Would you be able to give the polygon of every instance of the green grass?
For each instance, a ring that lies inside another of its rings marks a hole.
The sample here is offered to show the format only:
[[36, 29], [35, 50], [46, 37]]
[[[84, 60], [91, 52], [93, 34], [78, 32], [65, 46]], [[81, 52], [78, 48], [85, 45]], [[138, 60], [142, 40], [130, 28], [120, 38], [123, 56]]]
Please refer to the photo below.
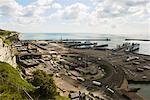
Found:
[[12, 42], [8, 39], [5, 39], [3, 42], [8, 45], [11, 45]]
[[11, 34], [11, 31], [4, 30], [0, 30], [0, 35], [3, 36], [7, 36]]
[[0, 62], [0, 98], [2, 98], [2, 100], [10, 100], [14, 98], [16, 100], [23, 99], [27, 97], [24, 95], [24, 91], [23, 90], [29, 91], [33, 91], [34, 90], [34, 86], [33, 86], [27, 82], [27, 81], [22, 78], [21, 77], [18, 71], [10, 65], [6, 63], [2, 62]]
[[[24, 92], [25, 89], [28, 93], [32, 93], [35, 92], [35, 87], [22, 78], [19, 73], [17, 69], [14, 68], [10, 65], [4, 62], [0, 62], [0, 100], [25, 100], [23, 99], [27, 100], [28, 99]], [[59, 95], [60, 94], [56, 94], [55, 99], [56, 100], [71, 100], [68, 97], [64, 97]], [[47, 76], [48, 78], [48, 75], [47, 75], [42, 78], [43, 82], [46, 81], [45, 77]], [[34, 97], [36, 97], [36, 95], [32, 94], [30, 94]], [[46, 84], [44, 85], [47, 85], [47, 81]], [[41, 73], [36, 73], [39, 74]], [[42, 91], [45, 92], [47, 91]], [[40, 95], [42, 94], [37, 94]], [[19, 67], [21, 67], [20, 65]], [[40, 83], [42, 83], [41, 81]], [[48, 86], [50, 86], [49, 84]]]
[[62, 96], [56, 96], [55, 99], [58, 100], [70, 100], [70, 98]]
[[16, 35], [12, 36], [10, 35], [14, 32], [13, 31], [3, 30], [0, 29], [0, 37], [3, 41], [4, 44], [11, 45], [12, 43], [12, 41], [17, 40], [18, 36]]

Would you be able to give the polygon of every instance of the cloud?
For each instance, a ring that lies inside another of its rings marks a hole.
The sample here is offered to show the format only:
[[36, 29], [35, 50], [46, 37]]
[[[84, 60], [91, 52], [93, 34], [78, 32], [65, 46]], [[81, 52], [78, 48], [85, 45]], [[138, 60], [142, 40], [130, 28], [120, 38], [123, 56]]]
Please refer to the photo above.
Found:
[[27, 25], [31, 24], [34, 25], [38, 24], [37, 25], [43, 22], [45, 22], [45, 19], [43, 17], [38, 16], [34, 17], [18, 17], [15, 19], [13, 20], [19, 24]]
[[150, 0], [126, 0], [126, 2], [125, 2], [127, 6], [131, 6], [144, 5], [150, 2], [148, 1]]
[[4, 0], [6, 1], [2, 0], [0, 3], [1, 3], [0, 8], [0, 14], [1, 16], [10, 17], [8, 16], [12, 17], [16, 16], [20, 16], [24, 13], [22, 13], [23, 7], [13, 0]]
[[45, 22], [43, 21], [46, 20], [46, 16], [43, 15], [45, 14], [47, 10], [56, 9], [60, 9], [61, 7], [62, 6], [58, 3], [54, 2], [54, 0], [38, 0], [29, 4], [29, 5], [24, 6], [20, 4], [14, 0], [0, 0], [1, 5], [0, 6], [0, 17], [8, 17], [6, 18], [13, 20], [11, 21], [16, 21], [16, 23], [21, 23], [19, 24], [23, 23], [21, 24], [32, 23], [30, 24], [37, 22], [37, 23], [41, 21], [41, 22]]
[[54, 0], [37, 0], [37, 2], [35, 2], [36, 5], [41, 6], [48, 6], [52, 4]]
[[59, 10], [55, 13], [51, 15], [50, 14], [50, 18], [52, 18], [56, 19], [56, 18], [64, 20], [73, 20], [77, 22], [78, 20], [78, 22], [83, 20], [86, 19], [86, 18], [88, 15], [89, 14], [88, 11], [89, 8], [85, 5], [81, 3], [77, 3], [64, 7], [64, 9]]
[[73, 4], [69, 6], [68, 6], [63, 10], [61, 11], [62, 15], [62, 18], [65, 19], [77, 19], [85, 16], [87, 12], [88, 8], [87, 6], [81, 3], [75, 3], [77, 4]]
[[96, 5], [97, 3], [101, 3], [105, 1], [106, 0], [90, 0]]
[[24, 7], [24, 16], [39, 16], [43, 14], [43, 12], [44, 14], [47, 9], [51, 9], [51, 8], [54, 2], [53, 0], [36, 0], [38, 1], [34, 2], [31, 4]]
[[72, 1], [68, 0], [68, 2], [63, 2], [59, 0], [37, 0], [33, 2], [31, 2], [27, 5], [23, 5], [19, 3], [15, 0], [0, 0], [0, 18], [5, 20], [2, 21], [6, 23], [12, 22], [21, 25], [19, 24], [26, 25], [38, 25], [42, 23], [47, 24], [55, 25], [62, 24], [67, 26], [68, 25], [77, 25], [86, 26], [93, 27], [91, 26], [98, 27], [108, 27], [108, 26], [114, 29], [118, 28], [119, 26], [117, 25], [121, 25], [129, 22], [132, 23], [136, 23], [140, 24], [147, 23], [150, 21], [150, 4], [149, 0], [76, 0]]
[[[148, 14], [148, 8], [145, 7], [149, 4], [148, 0], [92, 0], [93, 2], [94, 5], [95, 3], [95, 10], [92, 12], [95, 16], [96, 17], [100, 19], [103, 18], [116, 18], [120, 17], [124, 18], [128, 17], [129, 18], [131, 16], [135, 16], [136, 18], [134, 19], [138, 19], [141, 16], [147, 16]], [[143, 20], [145, 20], [144, 18]]]
[[52, 6], [52, 8], [59, 9], [63, 8], [61, 7], [63, 6], [58, 3], [54, 3]]
[[0, 0], [0, 4], [10, 2], [11, 1], [15, 1], [13, 0]]
[[[80, 22], [89, 21], [86, 23], [92, 23], [97, 25], [98, 22], [102, 22], [110, 19], [111, 18], [115, 18], [122, 17], [122, 19], [129, 19], [130, 15], [132, 19], [132, 17], [137, 17], [134, 19], [138, 20], [138, 18], [139, 18], [141, 22], [142, 17], [148, 19], [149, 16], [148, 15], [150, 11], [149, 12], [149, 7], [150, 3], [148, 3], [148, 0], [104, 0], [91, 0], [93, 3], [93, 8], [90, 7], [83, 3], [76, 2], [76, 3], [69, 5], [65, 7], [60, 4], [61, 3], [54, 1], [56, 0], [38, 0], [26, 6], [19, 5], [15, 0], [1, 0], [0, 10], [0, 14], [1, 16], [13, 17], [19, 19], [34, 20], [34, 18], [37, 19], [47, 18], [46, 17], [42, 15], [46, 15], [45, 14], [51, 18], [56, 18], [60, 20], [72, 20]], [[52, 13], [48, 13], [52, 10], [56, 11]], [[55, 10], [52, 9], [57, 9]], [[89, 10], [92, 9], [91, 11]]]

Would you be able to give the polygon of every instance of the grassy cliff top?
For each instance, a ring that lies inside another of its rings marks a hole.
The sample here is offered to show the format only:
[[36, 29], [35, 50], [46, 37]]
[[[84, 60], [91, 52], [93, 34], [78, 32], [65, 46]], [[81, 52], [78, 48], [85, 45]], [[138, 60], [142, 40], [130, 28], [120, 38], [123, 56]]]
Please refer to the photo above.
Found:
[[4, 100], [20, 99], [25, 99], [26, 97], [24, 93], [24, 89], [26, 91], [30, 91], [34, 90], [34, 86], [33, 86], [21, 77], [21, 76], [17, 70], [10, 65], [6, 63], [2, 62], [0, 62], [0, 98], [2, 98]]
[[5, 30], [0, 29], [0, 37], [3, 41], [4, 44], [11, 45], [12, 41], [17, 40], [18, 40], [18, 37], [19, 33], [18, 32]]
[[13, 34], [20, 34], [18, 32], [14, 31], [4, 30], [0, 29], [0, 36], [9, 36]]

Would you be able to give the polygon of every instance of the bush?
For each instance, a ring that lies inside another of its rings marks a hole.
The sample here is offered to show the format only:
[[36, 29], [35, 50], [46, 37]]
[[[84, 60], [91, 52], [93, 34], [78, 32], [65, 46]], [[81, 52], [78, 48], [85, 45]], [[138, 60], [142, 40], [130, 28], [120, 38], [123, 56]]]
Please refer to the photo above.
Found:
[[33, 72], [33, 79], [31, 81], [32, 84], [37, 87], [37, 88], [34, 93], [35, 97], [40, 97], [37, 99], [54, 99], [57, 94], [58, 96], [58, 93], [56, 91], [56, 84], [55, 86], [54, 81], [51, 75], [46, 74], [45, 72], [40, 70], [35, 70], [37, 71]]

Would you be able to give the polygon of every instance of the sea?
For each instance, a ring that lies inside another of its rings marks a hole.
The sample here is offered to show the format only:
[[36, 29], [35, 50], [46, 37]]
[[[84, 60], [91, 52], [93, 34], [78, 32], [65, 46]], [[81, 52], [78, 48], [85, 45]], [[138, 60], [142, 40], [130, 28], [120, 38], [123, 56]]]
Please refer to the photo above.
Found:
[[[23, 40], [49, 40], [54, 39], [52, 40], [69, 39], [105, 39], [107, 38], [112, 40], [110, 41], [91, 41], [93, 42], [97, 42], [99, 44], [108, 44], [108, 48], [113, 49], [111, 48], [116, 48], [118, 44], [119, 45], [120, 45], [127, 42], [130, 43], [138, 43], [140, 44], [140, 48], [138, 52], [137, 50], [137, 53], [148, 55], [150, 55], [150, 41], [125, 41], [126, 38], [133, 39], [146, 39], [150, 40], [150, 33], [140, 34], [101, 34], [85, 33], [23, 33], [20, 35], [20, 39]], [[150, 100], [150, 94], [149, 96], [150, 90], [150, 84], [129, 84], [129, 88], [130, 87], [142, 88], [138, 91], [139, 94], [143, 96], [145, 100]]]

